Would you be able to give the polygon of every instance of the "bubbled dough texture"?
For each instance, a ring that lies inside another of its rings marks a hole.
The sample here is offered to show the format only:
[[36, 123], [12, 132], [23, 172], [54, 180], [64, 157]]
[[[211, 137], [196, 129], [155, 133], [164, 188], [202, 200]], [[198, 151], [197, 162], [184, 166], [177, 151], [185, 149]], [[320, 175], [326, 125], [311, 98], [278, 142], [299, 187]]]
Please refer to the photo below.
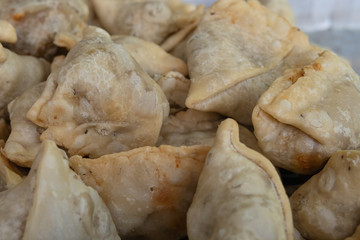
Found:
[[66, 147], [71, 155], [88, 155], [93, 158], [109, 153], [117, 152], [147, 145], [155, 145], [157, 140], [163, 119], [168, 115], [169, 107], [165, 96], [158, 85], [143, 71], [121, 45], [113, 43], [109, 35], [103, 30], [93, 27], [89, 27], [84, 39], [71, 49], [62, 66], [50, 75], [42, 95], [29, 111], [27, 117], [37, 125], [47, 128], [41, 136], [41, 140], [52, 139], [59, 145]]
[[360, 146], [360, 125], [358, 121], [360, 117], [360, 82], [359, 78], [347, 62], [329, 51], [325, 51], [310, 65], [290, 71], [282, 77], [276, 80], [260, 99], [253, 113], [253, 120], [255, 133], [264, 152], [276, 165], [298, 173], [311, 173], [320, 168], [323, 162], [334, 152], [341, 149], [354, 149]]
[[220, 0], [207, 10], [196, 30], [187, 42], [188, 67], [192, 83], [186, 105], [190, 108], [206, 111], [215, 111], [234, 118], [242, 124], [251, 125], [251, 113], [258, 99], [274, 80], [288, 68], [301, 66], [310, 62], [317, 57], [316, 51], [309, 47], [307, 36], [285, 20], [254, 1], [244, 2], [246, 1]]
[[304, 184], [296, 191], [293, 194], [290, 199], [293, 212], [295, 226], [306, 239], [317, 240], [327, 239], [330, 240], [341, 240], [353, 234], [360, 221], [360, 205], [359, 201], [360, 195], [359, 190], [360, 152], [355, 150], [349, 151], [337, 151], [330, 159], [321, 172], [315, 175]]
[[9, 109], [11, 128], [12, 130], [3, 150], [6, 157], [17, 164], [21, 166], [27, 167], [31, 167], [32, 163], [36, 156], [41, 146], [40, 135], [43, 130], [42, 128], [37, 126], [26, 118], [26, 114], [31, 107], [40, 96], [45, 86], [45, 82], [38, 84], [24, 92], [24, 93], [9, 104], [8, 109]]
[[134, 149], [130, 151], [102, 156], [97, 159], [87, 159], [75, 156], [70, 159], [70, 165], [80, 176], [86, 184], [95, 188], [106, 203], [110, 211], [121, 236], [128, 237], [145, 236], [149, 239], [176, 239], [186, 235], [186, 213], [191, 202], [201, 170], [210, 147], [204, 146], [181, 147], [169, 146], [160, 146], [159, 148], [153, 147], [145, 147]]
[[275, 169], [268, 160], [258, 153], [248, 148], [239, 142], [239, 136], [236, 122], [229, 119], [220, 124], [214, 145], [210, 151], [200, 177], [195, 195], [187, 217], [188, 235], [190, 240], [241, 239], [266, 239], [270, 240], [293, 239], [293, 232], [291, 212], [289, 203], [280, 179]]

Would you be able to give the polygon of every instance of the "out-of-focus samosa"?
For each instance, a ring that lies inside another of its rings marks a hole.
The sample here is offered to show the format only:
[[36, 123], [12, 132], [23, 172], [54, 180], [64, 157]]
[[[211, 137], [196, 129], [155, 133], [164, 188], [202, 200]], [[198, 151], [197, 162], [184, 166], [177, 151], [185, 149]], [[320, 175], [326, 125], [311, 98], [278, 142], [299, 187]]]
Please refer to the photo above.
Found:
[[78, 41], [82, 38], [83, 29], [87, 26], [87, 22], [89, 11], [88, 6], [81, 0], [2, 0], [0, 3], [0, 18], [9, 21], [16, 29], [18, 40], [16, 43], [7, 44], [6, 46], [18, 54], [30, 55], [38, 57], [44, 57], [49, 60], [55, 55], [59, 47], [65, 47], [69, 49]]
[[191, 29], [192, 25], [198, 21], [203, 11], [203, 6], [196, 7], [194, 4], [184, 3], [179, 0], [97, 0], [93, 0], [96, 13], [101, 23], [112, 35], [119, 34], [129, 35], [137, 37], [160, 44], [168, 37], [179, 32], [181, 36], [176, 36], [177, 41], [173, 40], [169, 43], [167, 48], [170, 48], [182, 40]]
[[[29, 88], [46, 79], [50, 71], [50, 66], [47, 61], [30, 56], [21, 56], [3, 47], [0, 43], [0, 117], [7, 116], [6, 105]], [[16, 31], [9, 22], [0, 20], [0, 42], [12, 42], [16, 42]], [[0, 3], [0, 12], [1, 10], [1, 1]]]
[[191, 202], [204, 161], [210, 147], [206, 146], [176, 147], [172, 146], [162, 146], [158, 147], [144, 147], [131, 150], [131, 151], [105, 155], [97, 159], [88, 159], [77, 156], [70, 157], [70, 165], [81, 177], [86, 184], [96, 189], [107, 205], [111, 213], [120, 236], [129, 239], [138, 237], [142, 239], [154, 239], [159, 240], [178, 239], [186, 235], [186, 213]]
[[27, 117], [36, 124], [47, 129], [41, 135], [41, 140], [47, 139], [54, 140], [57, 144], [66, 148], [71, 155], [89, 156], [93, 158], [106, 154], [123, 151], [142, 146], [155, 145], [158, 138], [163, 119], [167, 117], [169, 110], [169, 105], [165, 96], [161, 89], [156, 83], [134, 60], [126, 50], [121, 45], [113, 43], [109, 34], [100, 28], [88, 27], [83, 40], [74, 46], [67, 55], [61, 67], [51, 73], [41, 96], [27, 113]]
[[291, 195], [290, 199], [294, 220], [294, 225], [305, 239], [314, 240], [320, 240], [324, 239], [331, 240], [341, 240], [352, 235], [360, 223], [360, 204], [359, 202], [360, 194], [359, 190], [360, 186], [360, 151], [354, 150], [341, 150], [333, 154], [323, 169], [317, 174], [313, 176], [304, 184]]
[[288, 1], [289, 0], [259, 0], [260, 4], [261, 3], [269, 9], [275, 12], [281, 16], [287, 19], [290, 23], [294, 24], [295, 20], [295, 17], [291, 7]]
[[45, 140], [29, 174], [21, 183], [10, 189], [0, 193], [0, 235], [3, 239], [12, 240], [28, 240], [37, 239], [41, 240], [52, 239], [60, 240], [65, 239], [120, 239], [117, 233], [109, 211], [103, 201], [95, 190], [85, 185], [73, 171], [69, 167], [67, 158], [65, 152], [57, 148], [54, 142]]
[[3, 151], [7, 158], [14, 162], [18, 165], [25, 167], [31, 167], [32, 163], [36, 156], [39, 150], [41, 145], [40, 136], [44, 129], [38, 126], [26, 118], [26, 115], [28, 111], [34, 103], [40, 96], [45, 86], [45, 82], [42, 82], [24, 92], [21, 96], [18, 97], [14, 100], [8, 105], [8, 109], [10, 117], [11, 129], [11, 133], [4, 147]]
[[187, 215], [187, 227], [189, 240], [221, 240], [225, 239], [268, 240], [292, 240], [294, 236], [291, 211], [289, 201], [279, 176], [271, 162], [259, 153], [247, 147], [239, 141], [238, 125], [233, 119], [227, 119], [220, 124], [215, 142], [208, 155], [203, 169], [201, 173], [193, 201]]

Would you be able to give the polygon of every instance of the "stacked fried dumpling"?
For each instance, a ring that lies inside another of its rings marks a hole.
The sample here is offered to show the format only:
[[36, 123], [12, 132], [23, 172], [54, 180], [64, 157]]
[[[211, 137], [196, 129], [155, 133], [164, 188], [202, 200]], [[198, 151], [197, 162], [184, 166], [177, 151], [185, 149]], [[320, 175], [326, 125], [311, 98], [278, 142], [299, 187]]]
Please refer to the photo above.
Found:
[[169, 36], [176, 34], [176, 41], [172, 40], [167, 48], [170, 48], [175, 45], [185, 37], [187, 33], [194, 29], [195, 25], [202, 16], [203, 8], [202, 6], [198, 7], [192, 4], [184, 3], [179, 0], [121, 0], [93, 0], [96, 13], [103, 27], [112, 34], [122, 34], [134, 36], [159, 44], [163, 43]]
[[28, 118], [37, 125], [47, 129], [41, 134], [40, 140], [50, 139], [55, 141], [58, 145], [66, 148], [71, 155], [79, 154], [83, 156], [98, 157], [105, 154], [123, 151], [138, 147], [155, 145], [158, 138], [163, 119], [167, 117], [169, 110], [169, 105], [165, 96], [161, 89], [135, 61], [121, 45], [113, 43], [109, 34], [100, 28], [88, 27], [85, 33], [84, 39], [74, 46], [70, 51], [61, 66], [50, 75], [40, 98], [36, 101], [27, 114]]
[[4, 239], [12, 240], [23, 239], [50, 239], [71, 239], [120, 239], [117, 233], [110, 214], [103, 201], [95, 190], [85, 185], [69, 167], [67, 158], [65, 152], [57, 148], [54, 142], [48, 141], [44, 141], [40, 151], [28, 176], [20, 183], [14, 187], [6, 191], [0, 192], [0, 236]]
[[[30, 56], [25, 56], [19, 55], [4, 47], [0, 44], [0, 118], [7, 116], [7, 104], [20, 95], [27, 89], [46, 79], [50, 71], [50, 66], [47, 61]], [[0, 42], [17, 42], [17, 37], [16, 32], [12, 25], [8, 22], [0, 19]]]
[[217, 0], [209, 9], [176, 0], [0, 0], [0, 70], [0, 239], [122, 239], [153, 240], [209, 240], [239, 239], [250, 240], [349, 240], [360, 239], [360, 208], [357, 182], [360, 141], [360, 79], [345, 60], [331, 52], [309, 44], [308, 37], [292, 24], [292, 15], [286, 0]]
[[9, 21], [16, 29], [18, 36], [18, 42], [5, 45], [9, 48], [19, 54], [31, 55], [39, 57], [43, 57], [50, 59], [55, 55], [59, 47], [65, 47], [69, 49], [78, 41], [82, 38], [82, 33], [87, 24], [89, 10], [87, 5], [81, 0], [2, 0], [0, 3], [0, 18]]
[[31, 167], [33, 161], [39, 150], [41, 145], [40, 136], [44, 129], [38, 126], [26, 118], [26, 114], [31, 107], [40, 96], [45, 86], [45, 82], [42, 82], [25, 91], [22, 95], [18, 97], [9, 104], [8, 108], [11, 126], [11, 133], [9, 137], [6, 142], [3, 152], [8, 159], [20, 166], [27, 167]]
[[342, 150], [334, 153], [325, 166], [320, 172], [312, 177], [293, 194], [290, 199], [293, 212], [294, 224], [299, 231], [306, 239], [313, 240], [327, 239], [330, 240], [341, 240], [354, 234], [354, 240], [359, 234], [359, 230], [355, 233], [356, 228], [360, 223], [360, 205], [359, 201], [360, 195], [359, 187], [360, 155], [360, 151], [354, 150]]
[[348, 62], [329, 51], [324, 51], [312, 63], [301, 68], [290, 70], [281, 77], [277, 79], [261, 97], [253, 113], [253, 122], [256, 136], [265, 155], [271, 159], [275, 165], [297, 173], [310, 174], [320, 169], [328, 158], [337, 150], [355, 149], [360, 147], [360, 122], [360, 81], [359, 77], [353, 70]]
[[310, 46], [306, 35], [297, 28], [293, 26], [285, 19], [261, 5], [258, 1], [252, 0], [248, 1], [242, 0], [219, 0], [207, 10], [196, 29], [187, 43], [187, 57], [191, 83], [189, 94], [186, 100], [187, 107], [203, 111], [214, 111], [233, 118], [242, 124], [251, 125], [251, 114], [260, 96], [277, 77], [281, 76], [286, 69], [306, 65], [315, 59], [318, 55], [318, 48]]
[[279, 176], [271, 162], [259, 153], [247, 147], [239, 141], [238, 123], [231, 119], [227, 119], [220, 124], [214, 144], [207, 157], [205, 165], [201, 173], [195, 195], [187, 216], [188, 235], [190, 240], [225, 239], [252, 239], [257, 240], [266, 239], [270, 240], [293, 239], [293, 226], [290, 205]]
[[165, 240], [172, 239], [177, 239], [186, 235], [186, 213], [192, 200], [201, 170], [210, 147], [198, 145], [188, 147], [184, 146], [180, 147], [163, 145], [159, 147], [143, 147], [124, 152], [106, 155], [96, 159], [90, 159], [74, 156], [70, 158], [70, 165], [86, 184], [96, 189], [107, 205], [111, 213], [120, 236], [126, 239], [132, 238]]

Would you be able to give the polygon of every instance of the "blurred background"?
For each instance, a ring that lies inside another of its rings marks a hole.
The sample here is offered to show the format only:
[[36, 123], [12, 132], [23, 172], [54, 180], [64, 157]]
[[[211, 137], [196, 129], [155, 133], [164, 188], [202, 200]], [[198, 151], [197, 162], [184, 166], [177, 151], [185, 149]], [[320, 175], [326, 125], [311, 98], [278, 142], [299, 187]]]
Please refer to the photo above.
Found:
[[[308, 34], [311, 42], [318, 45], [332, 50], [350, 61], [355, 71], [360, 75], [360, 0], [288, 0], [293, 10], [296, 17], [296, 26]], [[199, 4], [204, 4], [209, 6], [216, 0], [185, 0], [183, 1]]]

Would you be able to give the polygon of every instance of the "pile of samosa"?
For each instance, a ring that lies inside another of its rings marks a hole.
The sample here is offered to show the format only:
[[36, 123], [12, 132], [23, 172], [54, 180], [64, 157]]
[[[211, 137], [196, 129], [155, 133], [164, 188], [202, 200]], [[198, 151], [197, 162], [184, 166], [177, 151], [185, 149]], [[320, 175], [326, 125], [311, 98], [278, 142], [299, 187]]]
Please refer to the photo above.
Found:
[[0, 0], [0, 239], [13, 240], [81, 239], [220, 240], [290, 240], [294, 239], [327, 240], [360, 239], [360, 140], [360, 79], [348, 62], [329, 50], [310, 44], [307, 35], [294, 26], [294, 17], [287, 0], [219, 0], [208, 8], [175, 0]]

